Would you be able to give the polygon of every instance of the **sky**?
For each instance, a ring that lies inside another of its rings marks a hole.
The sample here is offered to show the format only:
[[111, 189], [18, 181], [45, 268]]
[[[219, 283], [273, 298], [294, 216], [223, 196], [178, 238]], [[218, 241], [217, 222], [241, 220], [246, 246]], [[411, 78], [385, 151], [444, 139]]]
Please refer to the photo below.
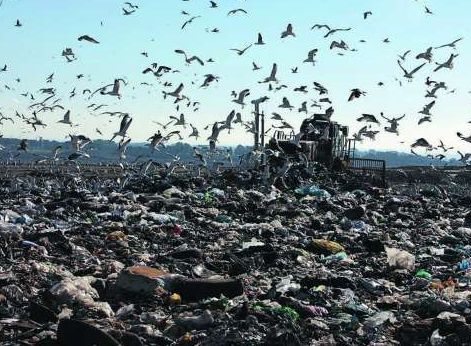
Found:
[[[439, 140], [464, 152], [471, 152], [471, 144], [461, 141], [456, 135], [457, 130], [471, 136], [470, 90], [471, 32], [468, 15], [471, 11], [471, 1], [364, 0], [219, 0], [217, 9], [210, 8], [208, 0], [147, 0], [131, 1], [140, 7], [132, 15], [124, 16], [122, 10], [125, 2], [110, 0], [3, 0], [0, 10], [0, 68], [7, 64], [7, 72], [0, 72], [0, 112], [10, 117], [16, 112], [31, 116], [31, 100], [20, 95], [27, 92], [32, 93], [38, 101], [44, 98], [38, 89], [55, 86], [60, 105], [71, 111], [72, 121], [80, 126], [74, 127], [57, 123], [66, 111], [43, 112], [38, 116], [48, 125], [34, 132], [30, 126], [18, 121], [13, 124], [6, 120], [0, 130], [4, 137], [39, 138], [64, 140], [69, 133], [82, 134], [93, 138], [110, 139], [119, 127], [120, 118], [103, 115], [99, 111], [121, 111], [129, 113], [134, 119], [128, 133], [134, 143], [145, 141], [160, 128], [154, 121], [167, 123], [170, 117], [185, 113], [186, 120], [200, 129], [200, 139], [189, 143], [205, 144], [210, 133], [204, 127], [227, 116], [233, 109], [241, 113], [245, 122], [253, 119], [250, 101], [266, 95], [271, 99], [261, 107], [265, 114], [278, 113], [297, 129], [306, 115], [297, 111], [303, 101], [319, 100], [319, 94], [312, 89], [314, 80], [327, 87], [335, 112], [331, 119], [349, 126], [352, 133], [365, 125], [355, 120], [363, 113], [396, 117], [406, 114], [399, 127], [400, 136], [381, 131], [375, 141], [366, 140], [357, 147], [365, 149], [409, 151], [411, 143], [422, 136], [436, 146]], [[397, 63], [398, 55], [411, 50], [403, 66], [410, 70], [422, 63], [414, 57], [428, 48], [448, 43], [461, 37], [465, 38], [457, 44], [457, 49], [445, 48], [433, 51], [433, 61], [417, 73], [412, 81], [405, 80]], [[418, 126], [419, 110], [434, 99], [425, 98], [427, 75], [433, 80], [446, 82], [448, 90], [440, 90], [432, 112], [432, 122]], [[184, 94], [201, 104], [197, 113], [183, 107], [178, 112], [170, 98], [164, 100], [162, 90], [172, 91], [180, 82], [185, 84]], [[91, 99], [80, 94], [83, 89], [94, 90], [115, 80], [121, 77], [129, 83], [121, 88], [122, 98], [99, 94]], [[226, 131], [218, 138], [221, 145], [252, 144], [252, 137], [239, 125], [230, 134]], [[279, 85], [287, 85], [285, 89], [269, 92], [266, 84], [257, 83], [270, 74], [271, 66], [277, 62]], [[159, 79], [141, 72], [153, 63], [169, 66], [181, 72], [167, 74]], [[187, 65], [175, 49], [182, 49], [205, 60], [212, 58], [214, 63]], [[310, 30], [314, 24], [327, 24], [336, 28], [353, 28], [348, 32], [341, 32], [324, 39], [324, 30]], [[460, 53], [452, 70], [445, 69], [433, 74], [436, 62], [445, 62], [452, 53]], [[244, 89], [250, 89], [246, 107], [242, 107], [232, 102], [231, 91], [239, 92]], [[256, 41], [258, 32], [262, 32], [266, 46], [252, 46], [243, 56], [239, 56], [230, 48], [243, 48]], [[346, 51], [342, 57], [328, 47], [333, 40], [344, 40], [353, 51]], [[367, 92], [366, 96], [351, 102], [346, 101], [353, 87]], [[60, 53], [67, 47], [72, 49], [78, 58], [69, 64]], [[199, 87], [209, 72], [220, 79], [206, 88]], [[315, 65], [303, 62], [310, 50], [319, 49]], [[288, 23], [292, 23], [296, 37], [280, 38]], [[279, 108], [283, 97], [287, 97], [295, 109], [289, 112]], [[93, 44], [76, 39], [85, 34], [95, 37], [101, 44]], [[181, 31], [181, 26], [188, 18], [181, 11], [199, 17]], [[92, 112], [86, 107], [92, 103], [108, 105], [97, 112]], [[249, 13], [227, 16], [228, 10], [243, 8]], [[293, 92], [294, 87], [308, 86], [309, 94]], [[252, 61], [263, 68], [252, 72]], [[46, 83], [46, 77], [54, 73], [53, 83]], [[69, 94], [75, 87], [77, 96], [69, 99]], [[320, 111], [315, 108], [309, 108], [309, 116]], [[174, 86], [164, 89], [163, 82], [171, 82]], [[363, 20], [364, 11], [371, 11], [372, 15]], [[387, 124], [383, 121], [381, 125], [372, 127], [382, 130]], [[188, 126], [181, 134], [187, 135], [192, 131]], [[425, 14], [425, 4], [434, 14]], [[298, 74], [290, 72], [293, 67], [298, 67]], [[22, 23], [21, 27], [14, 27], [17, 19]], [[211, 33], [212, 28], [218, 28], [220, 33]], [[84, 74], [84, 78], [76, 80], [77, 74]], [[382, 42], [387, 37], [391, 43]]]

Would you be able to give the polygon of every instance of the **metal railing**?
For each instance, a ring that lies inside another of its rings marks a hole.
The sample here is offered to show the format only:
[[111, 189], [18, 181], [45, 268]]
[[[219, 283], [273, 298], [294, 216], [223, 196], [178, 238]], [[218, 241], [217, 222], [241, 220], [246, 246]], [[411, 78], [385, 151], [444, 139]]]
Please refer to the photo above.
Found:
[[348, 168], [351, 170], [363, 173], [366, 177], [370, 177], [376, 180], [378, 179], [380, 184], [385, 187], [386, 183], [386, 161], [384, 160], [367, 159], [361, 158], [349, 158], [348, 163]]
[[289, 132], [291, 133], [287, 133], [285, 132], [280, 130], [276, 130], [273, 135], [273, 139], [274, 138], [279, 141], [292, 140], [295, 138], [295, 134], [294, 131]]

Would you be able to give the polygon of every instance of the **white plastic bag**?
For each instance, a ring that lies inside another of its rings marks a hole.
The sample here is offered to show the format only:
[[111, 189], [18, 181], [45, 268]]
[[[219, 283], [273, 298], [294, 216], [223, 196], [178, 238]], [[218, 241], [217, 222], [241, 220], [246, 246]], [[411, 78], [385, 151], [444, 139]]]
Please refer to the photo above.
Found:
[[401, 250], [396, 248], [391, 248], [385, 247], [388, 263], [390, 267], [401, 269], [413, 270], [415, 266], [415, 256], [406, 251]]

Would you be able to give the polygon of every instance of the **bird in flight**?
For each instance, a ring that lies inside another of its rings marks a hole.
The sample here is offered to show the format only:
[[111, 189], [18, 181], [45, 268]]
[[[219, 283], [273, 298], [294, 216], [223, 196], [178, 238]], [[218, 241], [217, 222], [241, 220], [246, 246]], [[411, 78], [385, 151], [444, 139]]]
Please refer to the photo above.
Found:
[[229, 11], [227, 15], [230, 16], [230, 15], [234, 15], [238, 13], [241, 13], [248, 14], [247, 11], [241, 8], [237, 8], [239, 9], [236, 9]]
[[195, 137], [197, 140], [199, 137], [199, 133], [198, 129], [191, 124], [190, 125], [191, 129], [192, 127], [192, 131], [191, 134], [187, 137]]
[[262, 81], [261, 83], [278, 82], [278, 79], [276, 78], [277, 70], [277, 65], [278, 64], [274, 63], [271, 71], [270, 76], [269, 76]]
[[243, 89], [238, 95], [236, 99], [232, 100], [232, 102], [236, 103], [242, 106], [243, 107], [245, 106], [244, 99], [251, 94], [249, 89]]
[[459, 56], [459, 54], [451, 54], [448, 60], [442, 64], [436, 63], [437, 66], [438, 64], [437, 68], [435, 68], [434, 72], [436, 72], [444, 68], [451, 69], [453, 69], [454, 65], [453, 63], [455, 58]]
[[201, 66], [204, 66], [204, 63], [202, 59], [201, 59], [197, 56], [188, 57], [188, 56], [185, 51], [181, 50], [182, 49], [178, 49], [174, 51], [176, 52], [175, 53], [184, 55], [185, 59], [185, 61], [187, 64], [191, 64], [194, 61], [198, 62]]
[[354, 100], [355, 99], [360, 98], [360, 96], [365, 96], [366, 94], [366, 92], [362, 91], [359, 89], [356, 88], [351, 90], [351, 93], [348, 99], [349, 102]]
[[265, 41], [264, 43], [262, 35], [261, 33], [258, 33], [258, 38], [256, 43], [254, 44], [257, 45], [265, 45]]
[[254, 71], [259, 70], [262, 68], [259, 66], [254, 62], [252, 62], [253, 67], [252, 70]]
[[412, 78], [413, 80], [413, 75], [421, 69], [427, 63], [424, 63], [421, 65], [417, 67], [409, 72], [403, 67], [400, 61], [401, 60], [397, 60], [397, 62], [399, 66], [404, 73], [404, 77], [411, 80]]
[[338, 48], [344, 50], [348, 50], [348, 46], [345, 41], [341, 40], [341, 42], [333, 41], [330, 46], [330, 49]]
[[78, 38], [78, 41], [84, 41], [84, 40], [91, 43], [98, 44], [99, 44], [99, 41], [98, 41], [92, 37], [88, 35], [83, 35]]
[[462, 133], [458, 132], [457, 131], [457, 135], [460, 139], [469, 143], [471, 143], [471, 135], [466, 137], [466, 135], [465, 137]]
[[295, 37], [296, 36], [294, 32], [293, 33], [293, 28], [292, 24], [288, 24], [287, 28], [286, 29], [286, 30], [281, 33], [281, 38], [285, 38], [286, 37], [291, 36]]
[[184, 87], [184, 85], [185, 84], [181, 83], [180, 84], [175, 90], [175, 91], [169, 93], [164, 91], [163, 92], [164, 96], [164, 100], [167, 96], [171, 96], [173, 97], [177, 100], [181, 100], [186, 97], [181, 94], [181, 93]]
[[280, 108], [290, 109], [290, 110], [294, 108], [290, 103], [287, 97], [283, 97], [282, 102], [282, 103], [283, 104], [279, 105], [279, 109]]
[[418, 125], [420, 125], [425, 122], [432, 122], [431, 117], [429, 116], [425, 116], [421, 118], [420, 118], [418, 122]]
[[352, 28], [348, 28], [342, 29], [344, 28], [336, 29], [330, 29], [329, 27], [329, 30], [324, 37], [325, 38], [326, 38], [338, 32], [344, 32], [352, 30], [350, 29]]
[[436, 47], [435, 48], [435, 49], [439, 49], [443, 48], [448, 47], [456, 49], [456, 44], [462, 40], [464, 39], [462, 38], [460, 38], [453, 41], [453, 42]]
[[186, 128], [186, 123], [184, 114], [180, 114], [179, 118], [178, 118], [174, 116], [170, 116], [170, 119], [176, 122], [172, 125], [175, 126], [182, 126]]
[[417, 60], [422, 59], [423, 59], [429, 62], [430, 63], [432, 59], [432, 47], [429, 47], [426, 51], [417, 55], [416, 58]]
[[[99, 91], [101, 95], [104, 95], [117, 96], [119, 100], [121, 98], [120, 89], [121, 82], [124, 82], [122, 83], [126, 84], [124, 80], [120, 79], [115, 79], [113, 84], [110, 84], [100, 88], [90, 95], [90, 98], [97, 92]], [[113, 87], [111, 91], [107, 91], [105, 90], [109, 87], [111, 86]]]
[[356, 119], [357, 121], [362, 122], [369, 122], [373, 123], [380, 124], [376, 117], [374, 115], [368, 114], [362, 114], [362, 116]]
[[384, 130], [387, 132], [394, 133], [397, 135], [399, 135], [398, 129], [399, 121], [402, 120], [405, 116], [405, 114], [402, 116], [398, 118], [394, 118], [390, 119], [384, 116], [384, 115], [381, 111], [381, 117], [385, 119], [390, 125], [389, 127], [385, 127]]
[[64, 113], [63, 119], [59, 120], [58, 123], [68, 124], [68, 125], [72, 126], [72, 123], [70, 119], [70, 113], [71, 113], [69, 109], [65, 114]]
[[134, 10], [128, 10], [124, 8], [122, 8], [123, 12], [123, 15], [130, 15], [134, 13], [135, 13], [136, 10], [132, 9]]
[[190, 24], [196, 19], [201, 18], [201, 16], [193, 16], [195, 17], [191, 17], [189, 20], [185, 21], [181, 28], [182, 30], [186, 28], [185, 27], [189, 24]]
[[208, 87], [210, 84], [211, 83], [215, 81], [217, 82], [219, 81], [219, 77], [215, 76], [212, 74], [207, 74], [203, 77], [205, 77], [205, 79], [200, 87]]
[[137, 5], [135, 5], [129, 2], [128, 2], [123, 3], [129, 7], [129, 8], [133, 9], [137, 9], [140, 7]]
[[422, 110], [418, 112], [421, 114], [430, 116], [431, 115], [430, 112], [431, 108], [434, 106], [436, 101], [432, 101], [432, 102], [424, 106]]
[[239, 56], [243, 55], [251, 46], [252, 48], [252, 44], [251, 44], [245, 48], [241, 49], [231, 49], [229, 50], [236, 51]]
[[131, 137], [126, 139], [123, 137], [118, 144], [119, 159], [122, 160], [126, 159], [126, 151], [127, 147], [131, 141]]
[[449, 150], [455, 149], [452, 147], [446, 147], [442, 140], [440, 140], [440, 145], [439, 143], [438, 148], [442, 149], [445, 153], [446, 152]]
[[312, 63], [314, 66], [316, 62], [315, 57], [318, 52], [318, 49], [312, 49], [312, 50], [308, 52], [308, 56], [307, 59], [304, 60], [303, 63]]
[[432, 146], [427, 140], [423, 138], [418, 138], [411, 146], [412, 148], [419, 147], [431, 148]]
[[411, 51], [412, 50], [407, 50], [404, 54], [400, 55], [399, 54], [399, 58], [403, 61], [405, 61], [406, 57]]
[[133, 119], [131, 118], [129, 114], [126, 114], [121, 121], [119, 131], [114, 133], [113, 136], [110, 141], [113, 141], [115, 137], [119, 136], [123, 137], [123, 138], [127, 136], [127, 132], [131, 124]]

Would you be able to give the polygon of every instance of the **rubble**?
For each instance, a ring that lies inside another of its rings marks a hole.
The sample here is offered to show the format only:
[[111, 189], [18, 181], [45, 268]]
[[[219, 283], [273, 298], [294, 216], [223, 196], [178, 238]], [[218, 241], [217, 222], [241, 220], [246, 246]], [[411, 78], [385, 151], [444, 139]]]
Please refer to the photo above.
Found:
[[121, 190], [115, 181], [86, 179], [66, 183], [59, 177], [46, 177], [14, 182], [2, 181], [2, 206], [0, 210], [0, 324], [2, 345], [29, 344], [91, 345], [253, 344], [327, 345], [342, 344], [468, 344], [471, 339], [471, 280], [470, 211], [465, 194], [449, 193], [447, 198], [426, 190], [405, 190], [401, 187], [379, 188], [355, 181], [354, 176], [325, 174], [321, 171], [284, 190], [255, 183], [241, 184], [243, 173], [204, 179], [188, 175], [131, 178], [127, 188]]

